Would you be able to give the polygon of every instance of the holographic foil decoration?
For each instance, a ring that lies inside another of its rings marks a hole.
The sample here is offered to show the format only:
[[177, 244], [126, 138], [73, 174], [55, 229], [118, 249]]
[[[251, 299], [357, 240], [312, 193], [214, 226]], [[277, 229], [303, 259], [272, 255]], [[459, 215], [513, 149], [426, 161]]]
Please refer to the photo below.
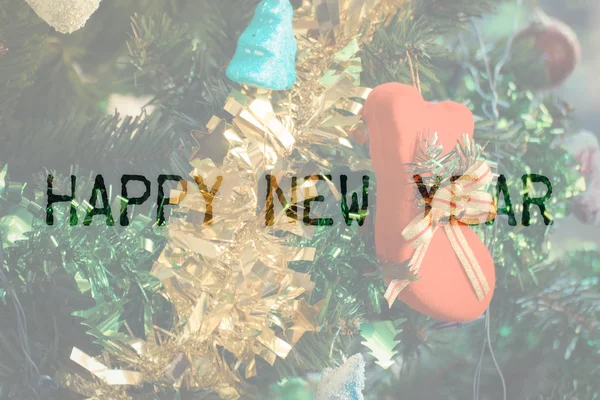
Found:
[[276, 90], [283, 90], [291, 88], [296, 80], [296, 73], [295, 66], [297, 46], [292, 29], [293, 9], [289, 0], [264, 0], [258, 5], [253, 18], [249, 25], [239, 38], [235, 54], [226, 72], [229, 79], [248, 86]]

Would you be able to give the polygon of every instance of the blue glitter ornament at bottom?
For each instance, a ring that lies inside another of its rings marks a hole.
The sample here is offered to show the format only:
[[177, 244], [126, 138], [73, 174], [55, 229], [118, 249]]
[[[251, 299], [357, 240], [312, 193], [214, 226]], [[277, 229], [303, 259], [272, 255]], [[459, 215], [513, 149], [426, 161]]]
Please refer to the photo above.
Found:
[[239, 38], [235, 54], [226, 71], [227, 77], [236, 82], [250, 86], [275, 90], [283, 90], [291, 88], [296, 80], [295, 62], [297, 47], [292, 28], [293, 8], [289, 0], [263, 0], [258, 4], [253, 18], [249, 25]]

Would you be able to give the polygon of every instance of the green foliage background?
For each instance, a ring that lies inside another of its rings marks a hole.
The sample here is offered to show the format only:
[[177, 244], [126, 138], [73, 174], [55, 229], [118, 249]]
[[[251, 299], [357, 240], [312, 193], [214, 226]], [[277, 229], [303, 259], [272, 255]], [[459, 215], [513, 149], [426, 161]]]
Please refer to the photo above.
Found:
[[[53, 228], [42, 223], [46, 171], [54, 171], [64, 179], [74, 167], [81, 178], [101, 173], [112, 183], [126, 171], [142, 171], [151, 178], [164, 171], [186, 174], [188, 153], [194, 145], [189, 131], [202, 129], [212, 115], [224, 116], [222, 108], [227, 95], [236, 85], [225, 78], [224, 69], [233, 54], [237, 38], [250, 19], [258, 0], [195, 1], [187, 0], [105, 0], [84, 28], [68, 37], [52, 31], [22, 0], [0, 0], [0, 41], [9, 51], [0, 57], [0, 162], [8, 171], [0, 191], [0, 224], [5, 246], [5, 272], [20, 298], [27, 318], [31, 356], [43, 375], [55, 377], [58, 370], [72, 371], [68, 358], [72, 345], [96, 354], [102, 337], [129, 329], [142, 335], [150, 314], [158, 324], [169, 320], [170, 305], [153, 295], [159, 284], [148, 272], [165, 243], [164, 233], [152, 225], [153, 208], [135, 210], [135, 223], [126, 230], [97, 225], [87, 230], [69, 228], [64, 215]], [[506, 36], [482, 48], [473, 27], [482, 15], [488, 18], [506, 2], [489, 0], [414, 0], [393, 13], [361, 51], [363, 65], [362, 84], [371, 87], [390, 81], [412, 83], [405, 53], [418, 56], [425, 97], [429, 100], [451, 99], [467, 103], [477, 117], [477, 140], [486, 146], [486, 155], [509, 180], [514, 205], [519, 203], [520, 177], [525, 171], [550, 176], [554, 187], [552, 210], [555, 220], [568, 216], [571, 196], [577, 193], [578, 177], [576, 163], [553, 143], [555, 138], [574, 130], [569, 108], [560, 100], [528, 91], [520, 80], [539, 74], [539, 66], [531, 63], [530, 52], [512, 57], [493, 86], [485, 62], [497, 63], [503, 52]], [[398, 303], [389, 311], [382, 300], [383, 284], [378, 273], [371, 227], [376, 186], [373, 182], [370, 214], [362, 231], [339, 220], [334, 227], [320, 228], [313, 241], [296, 243], [318, 247], [315, 263], [294, 265], [297, 270], [311, 273], [317, 285], [312, 301], [327, 300], [319, 321], [326, 328], [317, 334], [304, 336], [293, 356], [271, 369], [262, 365], [255, 383], [264, 397], [272, 384], [285, 377], [307, 378], [307, 374], [340, 362], [344, 355], [365, 351], [355, 321], [395, 321], [399, 367], [385, 372], [367, 356], [368, 398], [463, 399], [471, 397], [474, 369], [485, 337], [482, 323], [446, 329]], [[564, 400], [591, 400], [600, 397], [598, 317], [598, 258], [596, 252], [574, 253], [558, 261], [547, 263], [546, 229], [537, 214], [530, 230], [516, 230], [500, 218], [494, 226], [480, 227], [480, 234], [493, 251], [499, 279], [492, 307], [491, 336], [509, 385], [509, 399]], [[31, 399], [33, 382], [28, 381], [27, 363], [20, 348], [11, 296], [2, 291], [0, 338], [0, 399]], [[155, 110], [150, 116], [122, 117], [105, 108], [111, 92], [150, 97]], [[221, 138], [207, 136], [200, 149], [218, 163], [228, 149]], [[133, 398], [214, 398], [206, 391], [153, 394], [140, 388]], [[482, 391], [499, 397], [498, 379], [487, 356], [482, 373]], [[73, 392], [44, 386], [42, 398], [79, 398]], [[339, 203], [323, 203], [323, 214], [338, 213]], [[29, 226], [20, 238], [11, 237], [15, 226]], [[80, 179], [80, 193], [89, 193], [89, 179]], [[489, 109], [495, 100], [500, 118]], [[288, 398], [285, 390], [277, 391], [280, 398]], [[354, 327], [341, 335], [340, 327]], [[340, 164], [338, 173], [347, 173]]]

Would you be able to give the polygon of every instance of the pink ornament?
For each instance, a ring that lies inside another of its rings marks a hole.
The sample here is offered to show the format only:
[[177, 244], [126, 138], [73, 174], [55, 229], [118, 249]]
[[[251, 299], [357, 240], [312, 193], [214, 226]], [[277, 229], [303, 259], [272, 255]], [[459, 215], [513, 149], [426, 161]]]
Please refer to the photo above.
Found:
[[578, 160], [580, 167], [580, 172], [586, 181], [587, 191], [579, 196], [575, 198], [574, 209], [573, 211], [575, 215], [581, 222], [589, 224], [600, 224], [600, 145], [596, 136], [592, 133], [588, 131], [582, 131], [577, 134], [566, 138], [562, 144], [568, 152]]

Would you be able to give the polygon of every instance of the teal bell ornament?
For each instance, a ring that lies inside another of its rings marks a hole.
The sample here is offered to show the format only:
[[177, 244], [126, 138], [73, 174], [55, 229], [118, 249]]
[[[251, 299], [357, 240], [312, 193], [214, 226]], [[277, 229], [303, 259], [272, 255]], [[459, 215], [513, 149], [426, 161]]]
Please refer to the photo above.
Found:
[[239, 38], [235, 54], [227, 69], [226, 74], [229, 79], [248, 86], [276, 90], [283, 90], [291, 88], [296, 80], [295, 62], [297, 47], [292, 28], [293, 8], [289, 0], [263, 0], [258, 4], [253, 18], [249, 25]]

